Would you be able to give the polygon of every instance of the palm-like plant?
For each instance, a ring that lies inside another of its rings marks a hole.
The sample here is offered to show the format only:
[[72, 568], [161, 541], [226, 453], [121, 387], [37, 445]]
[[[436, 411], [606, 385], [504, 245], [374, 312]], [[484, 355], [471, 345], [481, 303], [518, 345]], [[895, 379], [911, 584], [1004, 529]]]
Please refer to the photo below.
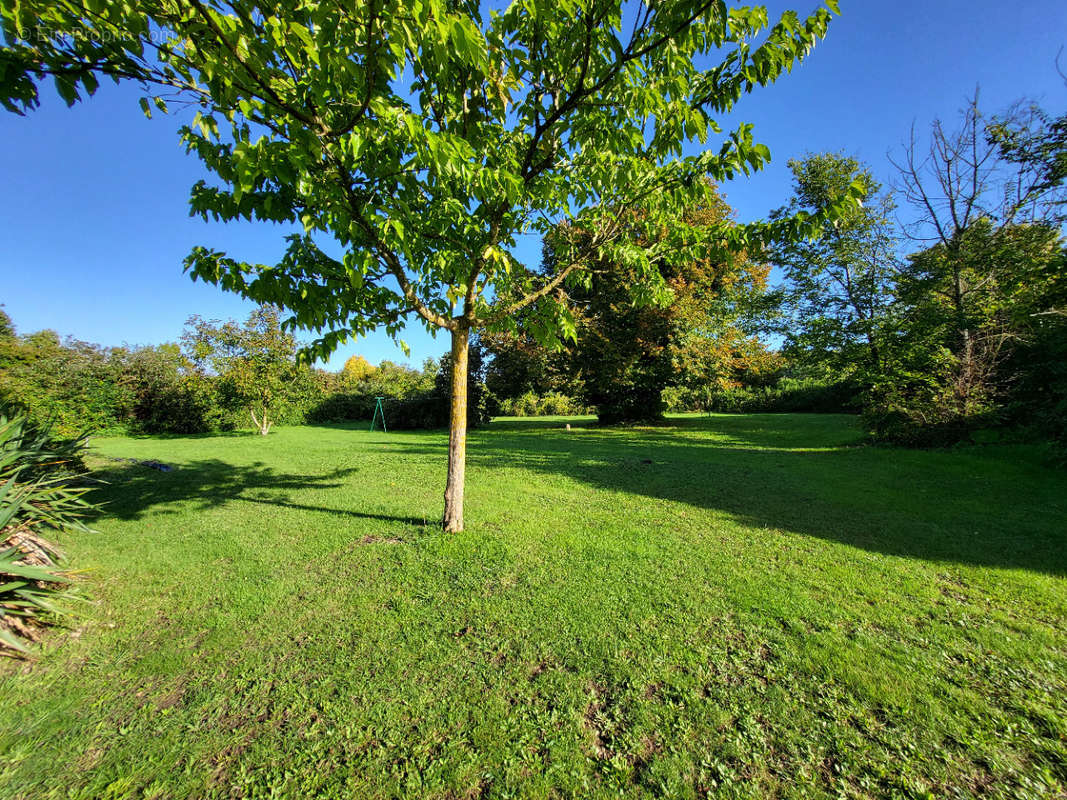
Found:
[[94, 507], [83, 497], [89, 487], [75, 485], [84, 472], [81, 458], [86, 445], [85, 437], [66, 439], [56, 438], [50, 426], [32, 426], [23, 414], [0, 410], [0, 650], [11, 654], [28, 652], [27, 641], [35, 640], [38, 627], [64, 612], [62, 601], [70, 597], [71, 576], [62, 569], [60, 551], [42, 533], [45, 529], [89, 531], [82, 518]]

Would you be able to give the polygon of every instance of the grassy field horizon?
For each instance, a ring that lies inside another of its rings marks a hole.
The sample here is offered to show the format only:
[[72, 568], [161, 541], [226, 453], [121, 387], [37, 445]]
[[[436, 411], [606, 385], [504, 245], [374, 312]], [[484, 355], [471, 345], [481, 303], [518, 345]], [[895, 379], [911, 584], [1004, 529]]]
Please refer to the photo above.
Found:
[[[507, 418], [470, 433], [465, 532], [440, 532], [447, 432], [368, 432], [365, 425], [280, 428], [270, 435], [95, 438], [93, 464], [104, 481], [96, 534], [62, 538], [86, 600], [68, 629], [51, 634], [33, 662], [0, 667], [0, 798], [405, 797], [1056, 797], [1067, 790], [1067, 472], [1050, 469], [1032, 446], [1002, 445], [923, 451], [864, 446], [854, 418], [835, 415], [681, 415], [656, 428], [601, 428], [588, 418]], [[176, 468], [166, 473], [120, 459], [161, 461]]]

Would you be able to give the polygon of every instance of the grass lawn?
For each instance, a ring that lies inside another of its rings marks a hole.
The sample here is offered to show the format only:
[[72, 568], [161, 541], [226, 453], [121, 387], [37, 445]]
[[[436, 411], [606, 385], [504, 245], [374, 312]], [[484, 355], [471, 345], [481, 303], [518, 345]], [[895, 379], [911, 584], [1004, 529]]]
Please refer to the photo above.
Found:
[[843, 416], [755, 415], [673, 417], [669, 427], [614, 431], [556, 420], [500, 420], [470, 436], [465, 533], [439, 533], [447, 438], [444, 433], [367, 433], [363, 428], [303, 427], [257, 436], [98, 439], [100, 456], [160, 460], [178, 467], [169, 473], [100, 458], [107, 506], [96, 535], [65, 538], [66, 550], [84, 573], [85, 609], [69, 630], [52, 635], [35, 663], [0, 668], [0, 796], [6, 798], [401, 797], [1062, 797], [1067, 790], [1067, 473], [1051, 471], [1028, 448], [1000, 446], [928, 452], [859, 447], [853, 420]]

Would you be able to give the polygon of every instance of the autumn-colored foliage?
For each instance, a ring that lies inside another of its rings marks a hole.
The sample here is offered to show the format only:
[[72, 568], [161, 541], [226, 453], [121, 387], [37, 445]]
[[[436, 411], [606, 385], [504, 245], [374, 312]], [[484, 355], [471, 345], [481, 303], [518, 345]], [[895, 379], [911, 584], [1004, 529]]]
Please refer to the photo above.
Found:
[[[539, 346], [527, 328], [514, 335], [486, 337], [496, 358], [490, 372], [490, 387], [512, 398], [526, 392], [564, 391], [595, 407], [602, 422], [656, 420], [666, 410], [662, 392], [668, 387], [682, 387], [696, 394], [736, 385], [742, 376], [773, 373], [781, 367], [780, 359], [755, 334], [755, 322], [765, 302], [769, 267], [744, 252], [723, 247], [697, 259], [684, 250], [670, 250], [642, 236], [635, 225], [634, 246], [657, 255], [658, 289], [634, 299], [635, 267], [614, 259], [603, 257], [591, 268], [588, 282], [559, 292], [554, 302], [565, 302], [574, 318], [575, 340], [558, 353]], [[685, 221], [699, 238], [701, 228], [719, 228], [729, 224], [733, 211], [712, 186], [711, 201], [685, 213]], [[555, 267], [555, 242], [551, 236], [546, 247], [543, 270], [550, 273]], [[590, 233], [572, 228], [558, 231], [568, 242]]]
[[376, 371], [376, 367], [369, 362], [361, 355], [353, 355], [346, 360], [342, 369], [342, 373], [345, 378], [358, 382], [368, 380]]

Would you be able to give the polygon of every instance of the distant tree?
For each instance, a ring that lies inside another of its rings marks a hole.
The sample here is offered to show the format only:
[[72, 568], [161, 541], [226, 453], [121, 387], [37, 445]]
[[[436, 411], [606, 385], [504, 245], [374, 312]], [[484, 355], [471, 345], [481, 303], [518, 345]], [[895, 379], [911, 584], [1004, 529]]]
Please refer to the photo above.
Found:
[[777, 382], [787, 363], [781, 353], [771, 348], [764, 339], [734, 324], [724, 323], [718, 331], [707, 335], [682, 335], [674, 348], [674, 376], [665, 397], [671, 397], [668, 406], [675, 403], [679, 410], [710, 409], [717, 396], [734, 389], [768, 386]]
[[[444, 521], [447, 531], [463, 529], [468, 347], [471, 331], [512, 327], [517, 311], [543, 300], [540, 329], [549, 339], [573, 333], [573, 320], [552, 298], [567, 282], [581, 282], [595, 258], [607, 257], [627, 264], [636, 294], [650, 299], [665, 291], [656, 266], [658, 255], [623, 243], [634, 210], [657, 241], [700, 251], [725, 239], [738, 247], [776, 235], [798, 236], [817, 221], [703, 231], [703, 240], [678, 223], [680, 211], [705, 199], [704, 175], [720, 181], [763, 167], [770, 155], [745, 123], [703, 154], [682, 159], [683, 144], [721, 132], [714, 116], [729, 112], [752, 88], [772, 83], [804, 58], [824, 35], [838, 2], [832, 0], [805, 20], [787, 10], [772, 27], [765, 6], [728, 6], [725, 2], [586, 0], [571, 3], [515, 2], [498, 12], [476, 2], [373, 0], [263, 5], [249, 1], [139, 0], [123, 4], [86, 0], [25, 0], [1, 6], [0, 103], [18, 113], [39, 104], [38, 84], [50, 77], [68, 103], [96, 89], [99, 75], [136, 80], [146, 89], [145, 113], [175, 95], [199, 107], [182, 138], [222, 185], [196, 184], [192, 211], [221, 220], [254, 219], [303, 225], [276, 266], [243, 262], [208, 248], [196, 248], [185, 263], [194, 276], [258, 301], [289, 308], [288, 324], [323, 332], [311, 348], [322, 357], [352, 336], [381, 327], [396, 337], [413, 314], [431, 330], [446, 330], [452, 339], [452, 411]], [[549, 277], [525, 268], [514, 253], [522, 236], [555, 229], [563, 221], [576, 236], [557, 242], [558, 270]], [[346, 253], [338, 260], [319, 246], [323, 238], [335, 240]]]
[[438, 375], [438, 362], [428, 358], [421, 370], [402, 364], [398, 364], [389, 360], [383, 360], [365, 382], [365, 388], [374, 394], [397, 398], [403, 398], [427, 391], [433, 387]]
[[775, 212], [775, 216], [788, 216], [804, 210], [812, 214], [839, 201], [855, 182], [863, 186], [868, 200], [828, 226], [819, 237], [777, 244], [771, 251], [770, 259], [782, 270], [785, 280], [782, 296], [783, 317], [780, 322], [785, 338], [784, 351], [790, 362], [821, 377], [852, 378], [866, 385], [876, 381], [885, 373], [884, 340], [891, 313], [893, 279], [898, 266], [896, 254], [897, 236], [892, 221], [893, 201], [873, 177], [870, 168], [856, 159], [839, 153], [822, 153], [787, 162], [793, 173], [794, 195], [788, 205]]
[[345, 378], [351, 381], [357, 382], [364, 381], [374, 374], [376, 368], [371, 364], [361, 355], [353, 355], [346, 360], [341, 372]]
[[[1018, 364], [1012, 369], [1004, 368], [1011, 355], [1021, 347], [1033, 357], [1041, 350], [1033, 345], [1067, 334], [1067, 328], [1055, 310], [1067, 295], [1067, 273], [1063, 268], [1063, 240], [1058, 230], [1048, 225], [1035, 223], [996, 226], [989, 217], [980, 217], [954, 238], [952, 249], [940, 242], [910, 257], [898, 280], [897, 291], [903, 314], [901, 330], [895, 344], [902, 369], [895, 377], [888, 400], [923, 424], [964, 421], [996, 410], [1010, 394], [1013, 384], [1038, 364]], [[966, 351], [960, 353], [960, 331], [967, 331]]]
[[[954, 130], [935, 120], [926, 145], [921, 147], [914, 131], [901, 156], [894, 159], [901, 181], [898, 191], [916, 213], [916, 221], [906, 229], [913, 240], [925, 248], [912, 257], [899, 285], [909, 317], [903, 322], [913, 346], [911, 353], [938, 353], [938, 385], [925, 393], [937, 397], [937, 409], [923, 412], [924, 416], [952, 416], [960, 420], [988, 409], [997, 392], [1002, 363], [1011, 350], [1005, 345], [1019, 334], [1019, 327], [1010, 321], [1021, 276], [1048, 270], [1055, 262], [1058, 214], [1065, 198], [1065, 185], [1050, 172], [1049, 163], [1021, 155], [1029, 151], [1021, 139], [1012, 139], [1006, 132], [1033, 131], [1023, 106], [991, 120], [980, 110], [976, 93], [961, 112], [959, 125]], [[919, 348], [916, 336], [924, 330], [932, 336]]]
[[189, 318], [182, 338], [187, 357], [201, 370], [209, 370], [217, 376], [223, 392], [230, 402], [247, 410], [258, 432], [266, 436], [274, 424], [275, 408], [297, 376], [297, 343], [293, 335], [282, 330], [280, 308], [264, 305], [254, 310], [244, 324], [208, 322], [196, 316]]
[[[687, 398], [687, 407], [705, 407], [717, 392], [740, 385], [767, 381], [782, 368], [782, 357], [768, 346], [765, 334], [772, 332], [779, 305], [778, 296], [767, 287], [770, 268], [760, 253], [756, 256], [740, 251], [719, 253], [716, 257], [696, 261], [671, 278], [672, 289], [670, 350], [672, 359], [672, 375], [668, 384], [676, 398]], [[696, 225], [707, 219], [712, 210], [708, 209], [691, 220]], [[729, 217], [733, 212], [720, 197], [721, 206], [717, 212]]]
[[[586, 404], [594, 406], [603, 423], [654, 421], [661, 418], [665, 407], [662, 391], [669, 386], [708, 384], [732, 375], [746, 355], [765, 350], [750, 328], [766, 287], [768, 268], [739, 251], [724, 248], [699, 258], [686, 251], [663, 250], [656, 266], [668, 291], [664, 298], [654, 303], [633, 298], [634, 273], [624, 261], [603, 257], [590, 266], [587, 282], [561, 289], [556, 301], [567, 303], [575, 319], [575, 338], [560, 355], [536, 348], [536, 332], [517, 337], [502, 350], [516, 374], [527, 363], [526, 381], [543, 380], [566, 373], [570, 389]], [[685, 212], [684, 223], [694, 229], [728, 227], [733, 212], [712, 186], [706, 202]], [[556, 268], [555, 237], [547, 238], [543, 269], [547, 274]], [[656, 247], [635, 230], [635, 248]]]

